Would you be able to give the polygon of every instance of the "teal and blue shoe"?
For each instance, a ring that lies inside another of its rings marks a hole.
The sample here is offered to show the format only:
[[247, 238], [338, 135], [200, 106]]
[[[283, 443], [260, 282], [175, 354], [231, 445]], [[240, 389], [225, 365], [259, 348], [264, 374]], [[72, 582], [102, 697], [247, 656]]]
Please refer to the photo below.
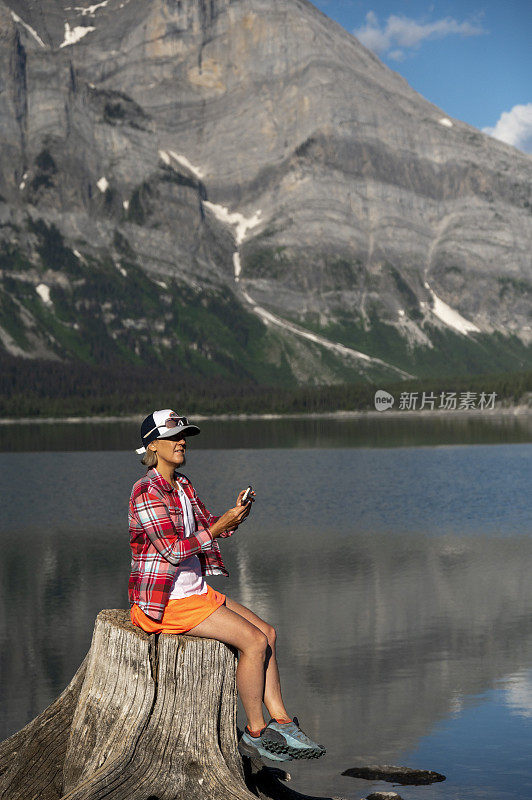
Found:
[[266, 747], [262, 739], [263, 735], [267, 729], [267, 725], [262, 729], [260, 737], [254, 737], [250, 735], [246, 727], [242, 736], [238, 744], [238, 749], [241, 754], [252, 758], [257, 756], [275, 761], [288, 761], [293, 759], [288, 753], [282, 753], [280, 749], [284, 742], [284, 738], [280, 735], [272, 731]]
[[266, 728], [260, 733], [261, 746], [271, 753], [277, 755], [287, 756], [291, 759], [305, 759], [318, 758], [325, 754], [326, 750], [322, 745], [315, 742], [304, 733], [299, 726], [298, 717], [294, 717], [291, 723], [280, 723], [271, 718]]

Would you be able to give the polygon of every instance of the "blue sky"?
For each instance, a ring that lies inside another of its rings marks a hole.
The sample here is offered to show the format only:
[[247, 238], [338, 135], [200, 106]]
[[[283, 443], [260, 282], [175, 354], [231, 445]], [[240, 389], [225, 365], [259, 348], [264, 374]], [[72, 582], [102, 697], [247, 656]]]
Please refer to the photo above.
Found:
[[314, 5], [357, 37], [380, 57], [387, 66], [401, 74], [416, 90], [451, 116], [469, 123], [527, 152], [532, 153], [532, 0], [444, 0], [440, 2], [425, 2], [418, 0], [313, 0]]

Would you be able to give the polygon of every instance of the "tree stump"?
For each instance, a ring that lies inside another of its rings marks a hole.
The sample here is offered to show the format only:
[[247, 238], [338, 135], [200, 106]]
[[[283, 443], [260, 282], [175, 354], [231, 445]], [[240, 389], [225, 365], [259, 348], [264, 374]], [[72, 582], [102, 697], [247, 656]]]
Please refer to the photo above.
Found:
[[236, 681], [237, 651], [217, 640], [181, 635], [148, 635], [130, 623], [128, 610], [104, 610], [97, 616], [90, 651], [68, 687], [52, 705], [15, 735], [0, 744], [0, 800], [178, 800], [250, 800], [257, 797], [306, 799], [278, 782], [283, 773], [239, 756], [236, 721], [237, 698]]

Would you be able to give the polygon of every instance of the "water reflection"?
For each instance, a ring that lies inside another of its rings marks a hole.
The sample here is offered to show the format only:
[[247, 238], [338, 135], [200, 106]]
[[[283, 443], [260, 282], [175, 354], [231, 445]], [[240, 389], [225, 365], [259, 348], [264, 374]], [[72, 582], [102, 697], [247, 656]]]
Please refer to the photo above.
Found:
[[[529, 724], [531, 710], [532, 618], [532, 526], [528, 507], [530, 449], [527, 445], [374, 450], [244, 450], [191, 452], [186, 470], [214, 511], [229, 506], [237, 490], [252, 481], [259, 496], [251, 519], [221, 545], [231, 578], [208, 581], [277, 626], [283, 694], [288, 708], [329, 750], [319, 762], [289, 765], [297, 790], [358, 798], [369, 792], [368, 784], [339, 776], [345, 768], [366, 763], [397, 763], [440, 771], [450, 779], [437, 787], [401, 787], [403, 798], [522, 798], [516, 787], [526, 785], [504, 744], [511, 739], [514, 756], [526, 746], [512, 739], [508, 720]], [[3, 455], [0, 596], [1, 645], [0, 662], [1, 738], [16, 730], [46, 706], [70, 680], [89, 646], [94, 619], [101, 607], [125, 607], [129, 559], [125, 507], [130, 486], [140, 473], [135, 455], [117, 452]], [[474, 714], [493, 707], [498, 727], [493, 731], [505, 779], [491, 773], [490, 784], [478, 789], [478, 771], [493, 752], [476, 753], [473, 763], [453, 749], [453, 739], [481, 737]]]
[[[249, 448], [354, 447], [388, 447], [417, 445], [532, 442], [532, 415], [473, 413], [428, 414], [421, 416], [404, 412], [397, 417], [385, 413], [346, 418], [301, 417], [264, 420], [200, 420], [202, 435], [195, 442], [195, 447], [202, 449]], [[133, 450], [137, 445], [140, 418], [136, 422], [64, 423], [0, 424], [0, 452], [26, 451], [93, 450]]]
[[532, 718], [532, 670], [523, 669], [506, 677], [504, 691], [504, 701], [512, 714], [527, 718]]

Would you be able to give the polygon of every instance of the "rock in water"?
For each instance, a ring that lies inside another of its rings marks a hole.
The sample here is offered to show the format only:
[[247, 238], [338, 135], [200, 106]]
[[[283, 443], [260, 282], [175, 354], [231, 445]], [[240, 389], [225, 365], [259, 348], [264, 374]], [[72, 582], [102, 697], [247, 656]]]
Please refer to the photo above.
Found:
[[444, 775], [433, 771], [408, 768], [409, 767], [386, 765], [369, 765], [360, 767], [350, 768], [341, 773], [342, 775], [369, 780], [381, 780], [389, 782], [398, 783], [402, 785], [424, 785], [442, 781], [446, 779]]
[[366, 800], [403, 800], [400, 795], [394, 792], [375, 792], [367, 796]]

